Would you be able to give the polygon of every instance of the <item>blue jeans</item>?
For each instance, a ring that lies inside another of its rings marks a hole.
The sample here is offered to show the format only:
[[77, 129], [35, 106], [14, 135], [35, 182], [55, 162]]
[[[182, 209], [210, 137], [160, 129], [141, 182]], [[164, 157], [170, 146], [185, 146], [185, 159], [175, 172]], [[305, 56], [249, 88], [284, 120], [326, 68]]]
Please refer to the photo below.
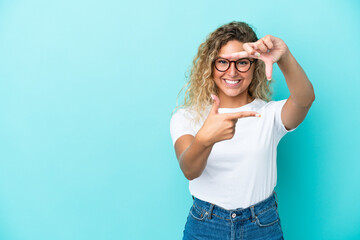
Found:
[[193, 197], [194, 201], [189, 213], [183, 234], [183, 240], [241, 240], [256, 240], [264, 239], [262, 240], [284, 239], [277, 207], [277, 198], [275, 190], [268, 198], [256, 204], [244, 209], [240, 208], [232, 210], [227, 210], [210, 203]]

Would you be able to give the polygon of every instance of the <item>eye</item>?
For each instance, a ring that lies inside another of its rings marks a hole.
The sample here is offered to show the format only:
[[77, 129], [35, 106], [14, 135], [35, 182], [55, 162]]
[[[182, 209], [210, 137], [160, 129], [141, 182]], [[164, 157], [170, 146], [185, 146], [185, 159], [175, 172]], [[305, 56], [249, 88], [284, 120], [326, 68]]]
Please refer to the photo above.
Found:
[[237, 65], [241, 66], [245, 66], [249, 64], [250, 62], [247, 60], [239, 60], [237, 63]]
[[218, 65], [219, 64], [223, 64], [224, 65], [228, 64], [228, 61], [223, 59], [221, 59], [217, 60]]

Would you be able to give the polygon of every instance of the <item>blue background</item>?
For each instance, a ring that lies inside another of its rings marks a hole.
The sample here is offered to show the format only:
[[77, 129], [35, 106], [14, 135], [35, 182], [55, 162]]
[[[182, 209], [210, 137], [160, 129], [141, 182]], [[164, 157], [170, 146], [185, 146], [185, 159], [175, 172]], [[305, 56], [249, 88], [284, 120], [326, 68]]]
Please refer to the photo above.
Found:
[[[254, 26], [259, 37], [269, 34], [282, 38], [306, 72], [315, 89], [316, 99], [306, 119], [296, 131], [285, 136], [278, 147], [278, 183], [276, 189], [279, 199], [279, 208], [285, 239], [360, 239], [360, 177], [359, 116], [358, 96], [360, 86], [359, 71], [360, 5], [358, 1], [307, 0], [294, 2], [284, 0], [232, 1], [92, 1], [47, 1], [43, 0], [21, 1], [1, 0], [0, 5], [0, 239], [8, 240], [107, 239], [180, 239], [192, 201], [188, 188], [188, 182], [182, 174], [175, 156], [169, 132], [170, 115], [176, 104], [176, 96], [186, 80], [185, 76], [199, 45], [209, 33], [221, 25], [234, 20], [245, 21]], [[275, 100], [285, 99], [290, 95], [283, 76], [277, 65], [273, 71]]]

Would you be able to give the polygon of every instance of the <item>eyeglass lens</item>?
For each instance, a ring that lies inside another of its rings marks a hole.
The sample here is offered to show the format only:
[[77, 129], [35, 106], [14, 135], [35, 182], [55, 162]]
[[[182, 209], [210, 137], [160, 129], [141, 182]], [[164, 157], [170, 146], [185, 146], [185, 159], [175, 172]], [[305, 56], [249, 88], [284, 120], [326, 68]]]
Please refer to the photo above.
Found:
[[250, 60], [246, 59], [240, 59], [236, 61], [232, 61], [230, 62], [229, 60], [221, 58], [220, 58], [215, 61], [215, 67], [220, 71], [225, 71], [229, 69], [230, 68], [230, 64], [231, 62], [235, 62], [235, 66], [237, 70], [241, 72], [245, 72], [249, 70], [251, 65], [251, 64]]

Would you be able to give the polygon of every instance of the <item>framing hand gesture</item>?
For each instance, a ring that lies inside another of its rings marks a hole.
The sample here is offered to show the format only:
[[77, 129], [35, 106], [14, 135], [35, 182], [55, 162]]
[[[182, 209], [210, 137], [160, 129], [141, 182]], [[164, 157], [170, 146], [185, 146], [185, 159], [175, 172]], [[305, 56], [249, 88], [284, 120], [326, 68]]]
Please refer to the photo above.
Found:
[[284, 54], [288, 51], [288, 47], [282, 39], [270, 35], [266, 35], [266, 36], [262, 38], [255, 42], [249, 42], [243, 44], [244, 51], [240, 52], [237, 52], [224, 56], [224, 58], [245, 58], [250, 57], [262, 60], [265, 64], [266, 68], [266, 76], [268, 80], [271, 80], [272, 74], [273, 64], [279, 61]]

